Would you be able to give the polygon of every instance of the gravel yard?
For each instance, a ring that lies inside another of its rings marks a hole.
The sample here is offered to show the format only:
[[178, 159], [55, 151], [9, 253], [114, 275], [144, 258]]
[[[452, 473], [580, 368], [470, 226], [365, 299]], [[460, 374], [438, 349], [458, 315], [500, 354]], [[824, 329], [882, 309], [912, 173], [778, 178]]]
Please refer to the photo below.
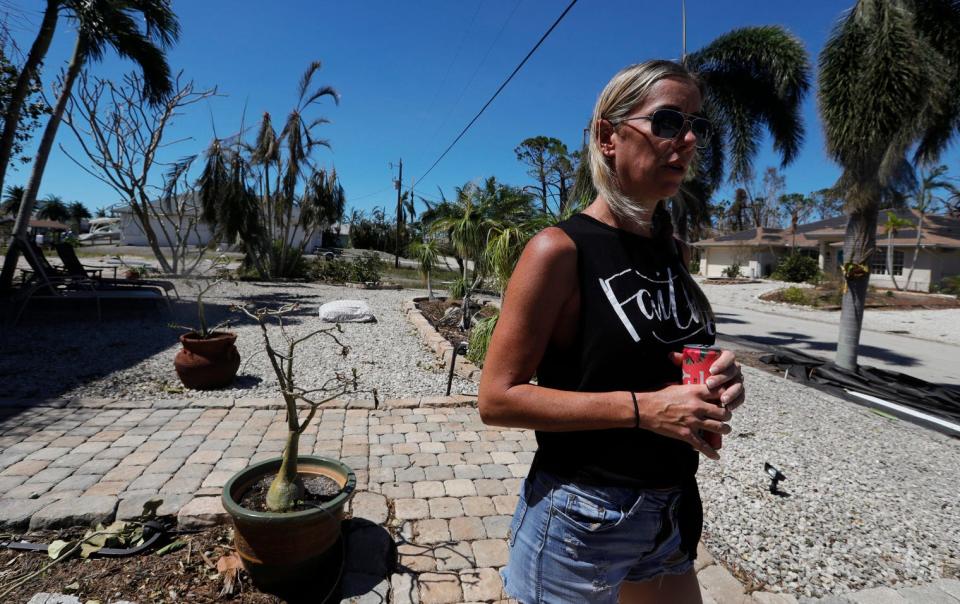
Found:
[[[185, 330], [170, 328], [169, 323], [196, 326], [195, 283], [177, 282], [183, 301], [174, 305], [174, 315], [148, 307], [139, 312], [104, 310], [104, 321], [97, 323], [94, 308], [73, 310], [66, 318], [54, 310], [29, 310], [17, 328], [6, 327], [0, 337], [0, 378], [3, 382], [1, 398], [111, 397], [135, 399], [202, 397], [278, 397], [277, 382], [265, 354], [257, 352], [263, 347], [260, 329], [252, 320], [228, 310], [229, 305], [242, 302], [276, 307], [285, 302], [299, 302], [302, 310], [288, 319], [288, 334], [297, 338], [323, 326], [316, 314], [320, 304], [341, 298], [366, 300], [378, 318], [378, 323], [344, 324], [340, 338], [351, 350], [345, 359], [322, 337], [316, 337], [299, 346], [294, 372], [301, 387], [316, 387], [339, 371], [359, 370], [362, 388], [376, 388], [381, 399], [446, 394], [446, 372], [428, 349], [421, 344], [414, 327], [401, 315], [402, 302], [422, 293], [412, 290], [367, 290], [311, 284], [222, 283], [204, 297], [210, 324], [229, 317], [237, 321], [229, 329], [238, 334], [237, 344], [242, 360], [238, 377], [231, 388], [207, 391], [184, 391], [173, 369], [173, 359], [180, 346], [176, 338]], [[452, 393], [476, 393], [476, 385], [455, 376]], [[275, 329], [272, 336], [275, 345], [283, 339]]]
[[[941, 577], [960, 577], [960, 502], [956, 485], [960, 483], [960, 441], [877, 414], [866, 409], [748, 367], [744, 371], [749, 394], [747, 404], [738, 411], [733, 422], [734, 433], [725, 437], [719, 463], [702, 458], [699, 475], [705, 511], [705, 542], [709, 550], [730, 568], [738, 568], [768, 590], [818, 597], [883, 585], [923, 584]], [[778, 487], [789, 496], [770, 495], [763, 462], [771, 463], [788, 477]]]

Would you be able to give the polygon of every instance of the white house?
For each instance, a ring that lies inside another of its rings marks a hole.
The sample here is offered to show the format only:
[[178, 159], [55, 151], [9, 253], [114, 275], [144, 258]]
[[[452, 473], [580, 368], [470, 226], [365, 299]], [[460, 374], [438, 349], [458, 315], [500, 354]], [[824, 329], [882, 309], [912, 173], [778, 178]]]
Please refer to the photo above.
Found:
[[[847, 218], [843, 216], [798, 226], [795, 233], [789, 228], [756, 228], [692, 243], [701, 251], [700, 274], [709, 277], [722, 277], [724, 270], [735, 264], [740, 266], [741, 274], [750, 277], [767, 277], [772, 273], [779, 259], [793, 250], [817, 258], [821, 269], [828, 274], [836, 273], [843, 264], [842, 250]], [[929, 291], [946, 277], [960, 275], [960, 218], [946, 215], [924, 215], [919, 251], [908, 289], [916, 291]], [[910, 270], [917, 239], [918, 212], [906, 209], [893, 212], [898, 216], [911, 222], [915, 226], [897, 230], [892, 240], [893, 252], [893, 275], [900, 287], [904, 287], [907, 274]], [[870, 284], [882, 288], [894, 288], [894, 283], [887, 271], [887, 236], [884, 230], [887, 215], [885, 210], [879, 213], [877, 232], [877, 250], [872, 254]]]
[[[208, 225], [202, 221], [198, 221], [191, 229], [191, 223], [200, 212], [191, 205], [185, 213], [185, 218], [179, 221], [176, 213], [159, 213], [160, 218], [151, 215], [150, 224], [161, 245], [166, 245], [165, 229], [171, 239], [175, 240], [177, 227], [185, 234], [189, 228], [188, 243], [194, 246], [208, 246], [213, 239], [213, 235]], [[148, 242], [142, 226], [131, 208], [127, 206], [118, 210], [121, 220], [121, 244], [133, 246], [147, 246]], [[324, 241], [322, 232], [313, 233], [305, 248], [308, 253], [318, 247], [345, 247], [349, 237], [349, 225], [338, 224], [331, 227], [330, 231], [336, 234], [336, 241]], [[298, 246], [307, 234], [298, 229], [293, 233], [293, 243]], [[299, 209], [294, 207], [293, 214], [294, 225], [299, 219]]]

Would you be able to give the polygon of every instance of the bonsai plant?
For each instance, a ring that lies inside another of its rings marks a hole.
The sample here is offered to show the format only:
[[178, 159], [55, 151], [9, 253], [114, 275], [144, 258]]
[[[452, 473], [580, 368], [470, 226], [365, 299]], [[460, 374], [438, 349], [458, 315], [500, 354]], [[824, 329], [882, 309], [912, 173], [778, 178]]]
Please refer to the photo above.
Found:
[[199, 329], [177, 326], [191, 331], [178, 337], [183, 347], [174, 358], [174, 366], [178, 376], [185, 387], [199, 390], [215, 388], [230, 384], [235, 377], [240, 364], [240, 355], [235, 346], [236, 336], [233, 332], [219, 331], [228, 325], [230, 321], [224, 321], [209, 329], [206, 320], [203, 296], [222, 281], [218, 279], [208, 284], [199, 291], [197, 297], [197, 307], [199, 322]]
[[[350, 392], [372, 392], [376, 404], [377, 390], [358, 390], [358, 374], [354, 368], [349, 375], [340, 372], [315, 388], [306, 389], [295, 384], [294, 360], [298, 345], [318, 335], [327, 338], [344, 357], [349, 351], [336, 334], [342, 331], [339, 324], [319, 329], [295, 340], [284, 328], [283, 317], [299, 309], [299, 304], [288, 304], [277, 309], [236, 307], [239, 311], [256, 321], [261, 328], [264, 350], [279, 383], [279, 389], [285, 406], [288, 431], [282, 456], [256, 463], [235, 474], [224, 486], [222, 497], [224, 507], [233, 520], [236, 550], [255, 584], [265, 589], [288, 585], [305, 576], [315, 576], [326, 567], [331, 567], [341, 553], [341, 548], [332, 547], [340, 540], [343, 509], [356, 488], [356, 476], [349, 467], [337, 460], [322, 457], [299, 454], [299, 439], [323, 404]], [[273, 348], [267, 323], [275, 320], [287, 346], [283, 352]], [[309, 409], [301, 420], [298, 403]]]

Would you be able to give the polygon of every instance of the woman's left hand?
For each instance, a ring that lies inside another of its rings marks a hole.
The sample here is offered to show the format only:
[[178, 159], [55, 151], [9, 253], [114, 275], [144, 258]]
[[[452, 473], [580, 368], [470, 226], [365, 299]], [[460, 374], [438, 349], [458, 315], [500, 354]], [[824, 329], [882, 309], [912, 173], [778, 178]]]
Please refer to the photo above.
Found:
[[719, 391], [721, 404], [732, 412], [743, 403], [745, 398], [745, 392], [740, 364], [736, 362], [735, 354], [729, 350], [723, 350], [720, 356], [710, 367], [711, 376], [706, 381], [706, 385], [709, 389]]
[[[719, 356], [710, 367], [710, 375], [705, 384], [710, 390], [719, 392], [721, 405], [731, 412], [743, 404], [745, 397], [745, 392], [740, 364], [736, 362], [735, 354], [729, 350], [723, 350]], [[682, 352], [670, 352], [670, 359], [679, 368], [682, 364]]]

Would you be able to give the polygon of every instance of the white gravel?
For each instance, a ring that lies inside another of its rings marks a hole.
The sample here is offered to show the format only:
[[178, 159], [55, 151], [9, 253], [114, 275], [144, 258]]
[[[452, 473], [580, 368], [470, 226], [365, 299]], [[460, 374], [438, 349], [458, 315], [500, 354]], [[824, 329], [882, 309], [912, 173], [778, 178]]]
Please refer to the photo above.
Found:
[[[884, 585], [897, 587], [960, 575], [960, 504], [957, 487], [960, 482], [960, 441], [898, 420], [883, 417], [864, 408], [746, 366], [745, 371], [749, 402], [735, 413], [732, 434], [725, 437], [720, 462], [702, 459], [699, 475], [705, 511], [705, 542], [709, 550], [729, 567], [742, 569], [762, 584], [763, 589], [817, 597]], [[763, 462], [770, 462], [788, 477], [779, 487], [790, 495], [782, 497], [771, 494]]]
[[[117, 397], [138, 400], [162, 398], [209, 397], [278, 397], [277, 381], [263, 352], [261, 332], [252, 320], [227, 310], [232, 303], [249, 302], [276, 307], [285, 302], [299, 302], [303, 309], [288, 321], [288, 333], [296, 338], [329, 324], [321, 323], [317, 315], [319, 304], [338, 299], [365, 299], [378, 317], [378, 323], [344, 324], [340, 340], [351, 349], [346, 359], [324, 337], [316, 337], [299, 346], [294, 368], [298, 386], [317, 387], [339, 371], [358, 370], [362, 388], [376, 388], [381, 399], [445, 394], [447, 375], [440, 363], [420, 341], [417, 331], [400, 312], [404, 301], [426, 293], [415, 290], [367, 290], [311, 284], [222, 283], [204, 298], [211, 324], [230, 317], [238, 322], [229, 329], [238, 334], [237, 345], [242, 361], [238, 378], [230, 388], [207, 391], [184, 390], [174, 372], [173, 359], [180, 346], [176, 338], [185, 330], [170, 328], [169, 323], [196, 326], [195, 283], [177, 282], [183, 301], [175, 304], [173, 317], [148, 307], [138, 312], [104, 309], [104, 320], [97, 324], [93, 308], [75, 311], [66, 319], [53, 311], [28, 311], [18, 328], [6, 328], [0, 336], [0, 398]], [[454, 376], [452, 394], [476, 393], [477, 385]], [[275, 346], [283, 340], [275, 329], [272, 336]]]
[[[960, 346], [960, 309], [924, 310], [880, 310], [867, 308], [864, 313], [863, 329], [884, 333], [891, 332]], [[760, 300], [759, 296], [768, 292], [798, 284], [765, 280], [758, 283], [727, 285], [710, 284], [703, 279], [698, 279], [712, 304], [744, 308], [771, 313], [785, 313], [826, 323], [839, 325], [840, 311], [819, 310], [810, 307]]]

